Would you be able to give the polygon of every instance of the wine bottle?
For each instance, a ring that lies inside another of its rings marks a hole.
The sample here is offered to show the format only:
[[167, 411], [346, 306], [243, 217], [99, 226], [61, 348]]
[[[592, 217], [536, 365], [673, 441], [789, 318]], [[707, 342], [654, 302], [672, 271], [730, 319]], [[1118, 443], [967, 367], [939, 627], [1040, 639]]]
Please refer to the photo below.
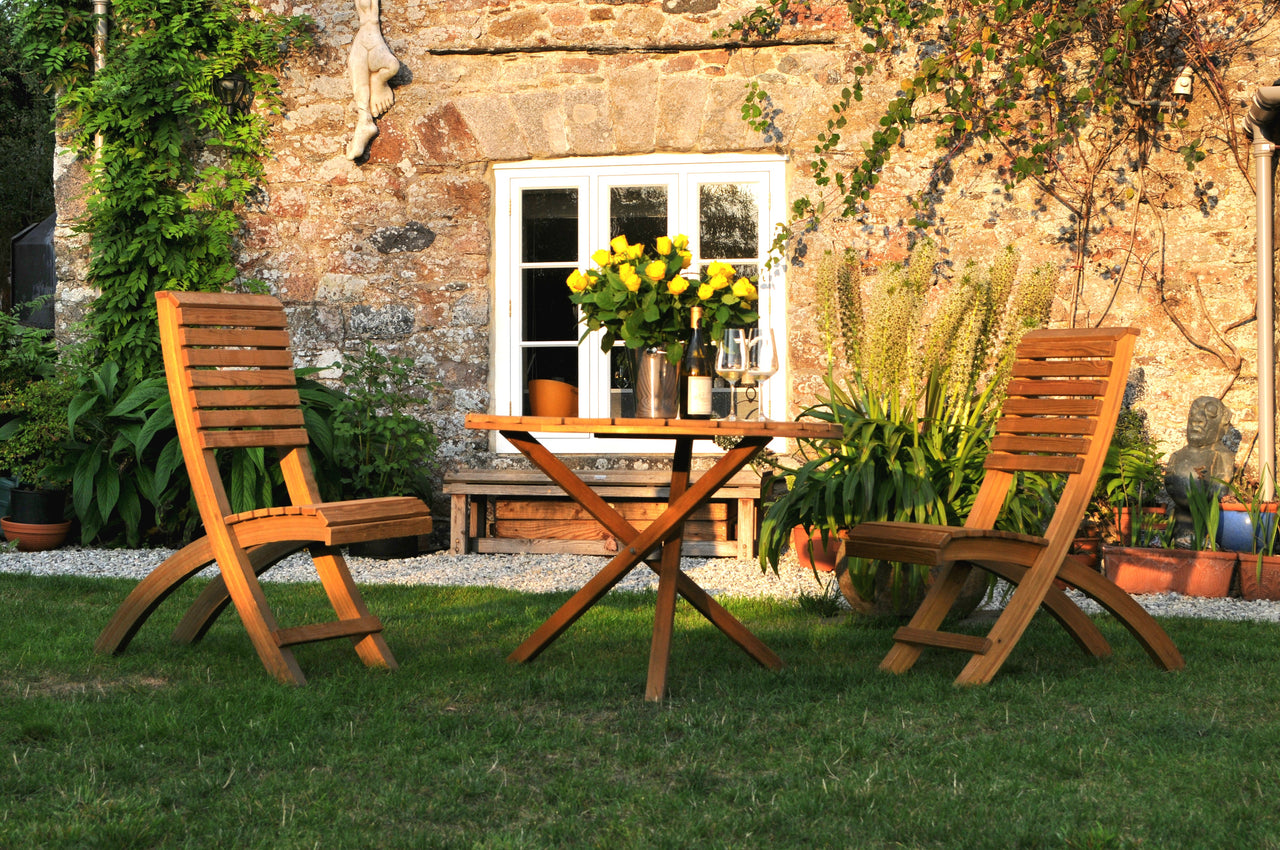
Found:
[[684, 418], [709, 419], [711, 414], [711, 398], [713, 367], [710, 346], [701, 328], [702, 307], [691, 307], [691, 330], [681, 367], [681, 377], [685, 380], [682, 395], [681, 413]]

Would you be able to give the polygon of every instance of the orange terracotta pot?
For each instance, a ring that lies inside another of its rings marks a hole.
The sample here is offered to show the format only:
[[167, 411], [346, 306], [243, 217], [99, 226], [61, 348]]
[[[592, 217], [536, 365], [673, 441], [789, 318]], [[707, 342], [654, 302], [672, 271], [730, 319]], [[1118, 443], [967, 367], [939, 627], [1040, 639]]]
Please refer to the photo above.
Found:
[[1184, 595], [1202, 597], [1226, 597], [1229, 591], [1232, 575], [1237, 563], [1237, 552], [1212, 552], [1171, 549], [1103, 546], [1104, 573], [1124, 591], [1135, 594], [1174, 592]]
[[1261, 556], [1261, 564], [1257, 555], [1241, 554], [1239, 562], [1241, 596], [1247, 600], [1280, 600], [1280, 556]]
[[531, 379], [528, 384], [529, 397], [531, 413], [536, 416], [573, 417], [578, 415], [578, 388], [563, 381], [547, 379]]
[[0, 528], [7, 540], [16, 541], [18, 551], [44, 551], [58, 548], [65, 542], [70, 531], [71, 521], [47, 524], [33, 524], [17, 522], [4, 517], [0, 522]]
[[839, 557], [841, 540], [832, 534], [824, 545], [820, 532], [808, 533], [803, 526], [795, 526], [792, 533], [792, 545], [797, 555], [801, 568], [807, 570], [815, 569], [820, 572], [833, 572]]

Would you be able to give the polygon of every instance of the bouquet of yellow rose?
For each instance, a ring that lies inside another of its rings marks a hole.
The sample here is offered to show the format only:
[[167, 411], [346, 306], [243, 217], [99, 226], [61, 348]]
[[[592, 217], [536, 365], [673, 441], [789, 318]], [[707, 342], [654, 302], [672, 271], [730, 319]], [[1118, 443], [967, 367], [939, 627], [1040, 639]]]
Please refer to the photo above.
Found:
[[630, 348], [664, 347], [671, 363], [680, 362], [690, 327], [691, 308], [701, 305], [705, 322], [714, 341], [726, 327], [746, 327], [758, 321], [756, 286], [748, 279], [737, 276], [732, 264], [712, 261], [695, 281], [681, 274], [691, 263], [687, 236], [659, 237], [655, 245], [656, 255], [650, 254], [642, 244], [629, 244], [621, 234], [610, 242], [610, 248], [597, 251], [590, 257], [597, 267], [585, 272], [575, 270], [567, 279], [571, 301], [581, 307], [585, 329], [583, 337], [602, 328], [601, 350], [608, 353], [619, 338]]

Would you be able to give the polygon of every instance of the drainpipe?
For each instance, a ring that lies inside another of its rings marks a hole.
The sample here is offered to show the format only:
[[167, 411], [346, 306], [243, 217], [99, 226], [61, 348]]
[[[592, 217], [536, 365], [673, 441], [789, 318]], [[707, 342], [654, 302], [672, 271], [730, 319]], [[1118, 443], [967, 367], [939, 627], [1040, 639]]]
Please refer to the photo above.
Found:
[[1262, 499], [1273, 500], [1276, 468], [1275, 437], [1276, 399], [1275, 395], [1274, 312], [1274, 157], [1278, 146], [1268, 137], [1275, 133], [1280, 122], [1280, 86], [1260, 87], [1255, 93], [1252, 104], [1244, 121], [1244, 130], [1253, 140], [1251, 153], [1255, 161], [1256, 184], [1257, 316], [1258, 436]]
[[[94, 64], [95, 72], [103, 70], [106, 66], [106, 59], [108, 28], [109, 0], [93, 0], [93, 12], [95, 19], [95, 30], [94, 45], [95, 59]], [[95, 134], [95, 151], [100, 153], [103, 143], [102, 134]]]

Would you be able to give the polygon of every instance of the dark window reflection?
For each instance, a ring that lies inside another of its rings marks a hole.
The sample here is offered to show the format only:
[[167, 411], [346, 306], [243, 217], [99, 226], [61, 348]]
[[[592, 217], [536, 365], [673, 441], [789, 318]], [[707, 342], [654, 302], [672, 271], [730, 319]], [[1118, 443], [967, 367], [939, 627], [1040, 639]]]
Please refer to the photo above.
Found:
[[756, 257], [759, 251], [758, 208], [756, 199], [748, 186], [726, 183], [722, 184], [702, 184], [699, 188], [699, 222], [700, 254], [705, 258], [743, 258]]
[[522, 339], [529, 341], [577, 341], [579, 334], [576, 306], [569, 300], [569, 291], [566, 280], [572, 269], [563, 267], [526, 269], [522, 271], [523, 325]]
[[630, 244], [641, 243], [652, 249], [659, 236], [668, 235], [667, 203], [668, 192], [665, 186], [640, 186], [636, 187], [615, 187], [610, 190], [610, 239], [624, 234]]
[[539, 189], [522, 191], [521, 199], [522, 215], [521, 228], [522, 262], [576, 262], [578, 246], [578, 189]]

